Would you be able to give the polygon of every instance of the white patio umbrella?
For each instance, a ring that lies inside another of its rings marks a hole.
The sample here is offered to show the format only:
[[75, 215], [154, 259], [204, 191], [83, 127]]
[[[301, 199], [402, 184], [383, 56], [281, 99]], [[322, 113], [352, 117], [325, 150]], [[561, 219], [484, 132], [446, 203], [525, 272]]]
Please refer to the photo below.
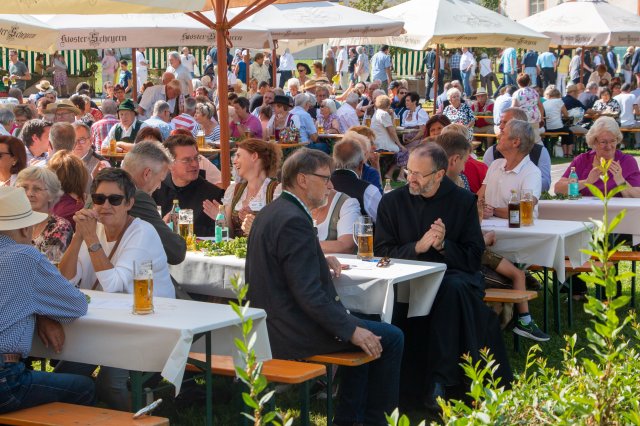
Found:
[[[315, 1], [315, 2], [281, 4], [274, 4], [266, 7], [247, 19], [249, 23], [266, 28], [270, 33], [273, 40], [277, 40], [280, 48], [287, 47], [293, 52], [301, 50], [307, 47], [324, 43], [333, 37], [398, 35], [402, 33], [403, 21], [380, 16], [328, 1]], [[230, 14], [238, 13], [238, 9], [231, 9]]]
[[56, 32], [47, 24], [36, 18], [26, 15], [8, 15], [0, 14], [0, 46], [18, 49], [42, 51], [54, 51]]
[[640, 44], [640, 17], [625, 10], [610, 4], [605, 1], [575, 1], [564, 3], [519, 21], [523, 25], [551, 37], [551, 44], [571, 47], [580, 46], [627, 46]]
[[470, 0], [411, 0], [381, 11], [375, 15], [404, 22], [405, 33], [397, 36], [375, 37], [370, 34], [364, 36], [345, 38], [331, 38], [331, 45], [349, 45], [386, 44], [414, 50], [423, 50], [441, 43], [447, 47], [522, 47], [542, 50], [548, 47], [549, 41], [547, 37], [504, 16], [485, 8]]
[[[58, 32], [55, 45], [61, 50], [119, 48], [179, 46], [208, 46], [215, 44], [216, 33], [205, 25], [182, 13], [173, 14], [125, 14], [116, 16], [112, 15], [54, 15], [44, 21]], [[245, 22], [241, 22], [230, 30], [229, 36], [235, 45], [252, 48], [272, 48], [271, 36], [266, 30]], [[214, 19], [212, 12], [202, 13], [210, 19]]]

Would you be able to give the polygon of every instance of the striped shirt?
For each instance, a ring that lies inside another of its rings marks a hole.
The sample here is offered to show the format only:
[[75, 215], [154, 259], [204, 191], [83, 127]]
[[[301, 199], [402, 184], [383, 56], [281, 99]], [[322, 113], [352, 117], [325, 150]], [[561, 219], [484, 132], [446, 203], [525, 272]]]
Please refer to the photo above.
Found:
[[45, 257], [32, 246], [17, 243], [12, 239], [4, 235], [0, 235], [0, 301], [0, 353], [20, 353], [24, 358], [30, 353], [37, 314], [62, 322], [69, 322], [87, 313], [87, 302], [85, 296], [65, 279]]
[[185, 113], [181, 113], [181, 114], [177, 116], [172, 119], [171, 124], [173, 124], [176, 129], [183, 128], [188, 130], [192, 132], [197, 124], [195, 119], [190, 115]]
[[119, 122], [119, 121], [115, 115], [107, 114], [100, 120], [95, 122], [91, 127], [91, 142], [94, 148], [95, 152], [100, 152], [101, 146], [103, 141], [107, 136], [112, 127]]
[[[219, 125], [215, 126], [212, 132], [208, 134], [205, 134], [205, 141], [208, 143], [220, 142], [220, 129]], [[196, 123], [196, 124], [192, 131], [193, 136], [196, 137], [198, 132], [202, 129], [199, 124]]]

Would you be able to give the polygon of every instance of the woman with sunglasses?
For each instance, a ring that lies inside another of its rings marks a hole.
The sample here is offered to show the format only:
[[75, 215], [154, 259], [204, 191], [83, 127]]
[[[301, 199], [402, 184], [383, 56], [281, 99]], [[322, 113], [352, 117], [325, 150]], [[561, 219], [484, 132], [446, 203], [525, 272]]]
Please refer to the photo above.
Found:
[[22, 170], [17, 177], [16, 186], [25, 190], [33, 211], [48, 214], [47, 219], [33, 227], [32, 243], [39, 251], [44, 252], [50, 247], [55, 246], [63, 253], [69, 244], [73, 234], [73, 229], [69, 221], [57, 215], [53, 214], [51, 210], [62, 194], [61, 185], [55, 173], [44, 167], [31, 166]]
[[0, 186], [12, 186], [16, 183], [17, 174], [26, 167], [26, 153], [23, 142], [21, 140], [11, 136], [0, 136]]
[[300, 87], [304, 87], [304, 85], [309, 78], [310, 73], [311, 75], [311, 69], [306, 63], [300, 62], [296, 65]]
[[[161, 241], [153, 226], [139, 218], [133, 218], [128, 214], [133, 205], [136, 188], [129, 174], [122, 169], [108, 168], [99, 172], [92, 183], [91, 189], [92, 209], [83, 209], [77, 212], [74, 218], [76, 222], [76, 231], [59, 265], [61, 274], [71, 282], [83, 288], [115, 293], [133, 294], [133, 263], [139, 261], [152, 261], [153, 275], [153, 296], [175, 298], [175, 292], [169, 273], [166, 255]], [[130, 411], [130, 396], [127, 386], [129, 370], [102, 366], [96, 380], [96, 389], [97, 399], [107, 404], [109, 408]], [[56, 372], [73, 372], [85, 375], [91, 375], [97, 367], [92, 365], [63, 362], [56, 368]]]

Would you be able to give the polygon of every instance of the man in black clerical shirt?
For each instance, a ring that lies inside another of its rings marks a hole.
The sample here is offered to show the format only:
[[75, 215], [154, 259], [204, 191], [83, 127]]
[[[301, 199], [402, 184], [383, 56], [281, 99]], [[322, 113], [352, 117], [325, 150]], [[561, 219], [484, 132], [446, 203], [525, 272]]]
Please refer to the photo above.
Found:
[[170, 173], [164, 180], [159, 189], [152, 194], [157, 205], [161, 206], [163, 218], [168, 221], [168, 214], [171, 210], [174, 198], [178, 200], [181, 209], [192, 209], [194, 217], [194, 233], [198, 236], [213, 236], [215, 229], [215, 214], [217, 214], [217, 207], [213, 212], [208, 207], [205, 212], [204, 201], [214, 201], [214, 205], [220, 202], [224, 194], [223, 190], [212, 184], [199, 175], [199, 156], [195, 139], [191, 136], [185, 135], [176, 135], [168, 138], [164, 144], [174, 158], [174, 161], [170, 168]]
[[484, 243], [479, 221], [475, 194], [460, 188], [446, 176], [448, 161], [445, 151], [437, 144], [425, 144], [415, 149], [410, 155], [407, 166], [408, 185], [384, 195], [378, 209], [374, 247], [374, 253], [378, 256], [444, 263], [448, 268], [428, 317], [413, 317], [400, 327], [405, 331], [406, 347], [401, 379], [401, 401], [415, 403], [416, 396], [426, 395], [425, 404], [432, 409], [438, 408], [435, 399], [463, 384], [464, 373], [459, 365], [463, 354], [470, 353], [475, 362], [480, 359], [480, 349], [488, 346], [501, 366], [497, 373], [508, 383], [512, 378], [496, 314], [483, 303], [484, 284], [480, 269]]

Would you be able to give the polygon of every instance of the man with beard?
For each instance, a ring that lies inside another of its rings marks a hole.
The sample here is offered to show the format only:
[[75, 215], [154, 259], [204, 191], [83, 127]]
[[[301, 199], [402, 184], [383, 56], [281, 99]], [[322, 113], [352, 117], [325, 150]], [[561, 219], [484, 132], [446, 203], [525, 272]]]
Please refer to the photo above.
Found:
[[460, 365], [462, 355], [469, 353], [476, 363], [480, 358], [480, 349], [488, 347], [501, 366], [497, 373], [507, 385], [512, 377], [496, 315], [483, 303], [484, 283], [480, 270], [481, 255], [485, 247], [478, 217], [476, 195], [459, 187], [446, 176], [448, 161], [445, 151], [435, 143], [418, 146], [410, 155], [406, 169], [408, 185], [383, 196], [378, 209], [374, 249], [375, 255], [412, 260], [446, 263], [447, 269], [429, 316], [408, 319], [403, 325], [407, 342], [401, 378], [403, 395], [402, 400], [412, 403], [411, 399], [425, 394], [424, 379], [428, 385], [425, 403], [432, 410], [437, 409], [436, 398], [454, 390], [463, 384], [464, 372]]
[[403, 347], [402, 332], [392, 325], [358, 318], [343, 306], [332, 282], [329, 265], [339, 277], [341, 267], [335, 258], [325, 258], [318, 240], [310, 211], [326, 204], [331, 185], [332, 159], [321, 151], [302, 148], [289, 157], [282, 167], [282, 195], [262, 209], [254, 221], [249, 235], [246, 266], [246, 278], [249, 285], [249, 297], [252, 307], [263, 308], [267, 313], [267, 328], [274, 358], [297, 359], [339, 351], [351, 351], [362, 350], [377, 359], [365, 365], [341, 369], [342, 379], [339, 391], [339, 400], [334, 421], [335, 425], [365, 424], [369, 426], [386, 425], [384, 413], [390, 413], [398, 404], [399, 371]]

